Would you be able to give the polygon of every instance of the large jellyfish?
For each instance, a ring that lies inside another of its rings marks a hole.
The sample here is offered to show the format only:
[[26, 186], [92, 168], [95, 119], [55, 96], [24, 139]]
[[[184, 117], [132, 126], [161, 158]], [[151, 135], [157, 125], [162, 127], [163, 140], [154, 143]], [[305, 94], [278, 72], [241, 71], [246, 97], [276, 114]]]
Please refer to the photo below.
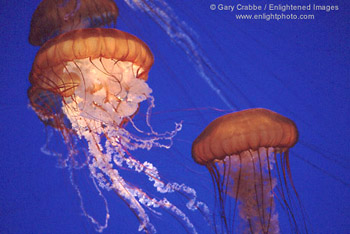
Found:
[[[234, 224], [237, 205], [241, 222], [240, 228], [246, 233], [279, 233], [278, 215], [275, 208], [275, 197], [279, 200], [288, 212], [294, 226], [295, 220], [290, 202], [290, 194], [287, 182], [288, 177], [293, 188], [289, 163], [289, 149], [296, 144], [298, 137], [297, 128], [293, 121], [281, 115], [266, 109], [257, 108], [237, 112], [225, 115], [214, 120], [205, 129], [194, 141], [192, 147], [192, 157], [199, 164], [204, 165], [208, 168], [217, 189], [216, 193], [220, 210], [221, 223], [226, 233], [231, 233], [235, 230]], [[228, 197], [235, 199], [233, 207], [225, 208], [229, 203]], [[281, 186], [277, 188], [277, 178]]]
[[90, 28], [99, 27], [105, 25], [115, 24], [118, 14], [118, 8], [113, 0], [43, 0], [39, 5], [33, 14], [31, 22], [29, 41], [32, 45], [41, 45], [49, 39], [54, 37], [62, 33], [81, 28]]
[[[130, 150], [158, 147], [170, 148], [173, 138], [181, 128], [181, 124], [176, 124], [175, 130], [163, 133], [158, 133], [154, 131], [149, 122], [149, 113], [154, 104], [154, 99], [151, 95], [152, 90], [148, 86], [146, 82], [149, 71], [153, 63], [153, 55], [145, 43], [133, 35], [114, 29], [89, 28], [72, 31], [51, 39], [42, 46], [36, 56], [30, 75], [31, 86], [28, 92], [31, 106], [43, 122], [53, 127], [61, 133], [69, 151], [69, 157], [62, 161], [65, 166], [72, 168], [79, 166], [87, 166], [95, 185], [106, 205], [105, 223], [101, 224], [85, 211], [82, 196], [77, 185], [73, 184], [79, 195], [83, 212], [95, 225], [97, 231], [101, 231], [107, 227], [109, 216], [107, 202], [99, 188], [116, 192], [129, 206], [140, 222], [139, 231], [150, 233], [156, 232], [145, 209], [158, 214], [157, 208], [163, 208], [182, 223], [189, 232], [196, 233], [196, 229], [184, 212], [165, 197], [161, 198], [152, 197], [138, 187], [123, 179], [117, 170], [126, 168], [145, 174], [159, 193], [171, 193], [177, 191], [186, 197], [188, 209], [195, 210], [199, 207], [207, 209], [203, 203], [196, 201], [196, 192], [191, 188], [183, 184], [163, 182], [156, 168], [151, 163], [146, 161], [142, 163], [131, 155]], [[150, 130], [143, 131], [134, 123], [132, 118], [139, 111], [140, 103], [146, 100], [149, 104], [146, 115], [146, 123]], [[75, 157], [80, 151], [76, 146], [76, 141], [87, 141], [86, 163], [78, 166]], [[143, 137], [137, 136], [124, 128], [127, 122]]]

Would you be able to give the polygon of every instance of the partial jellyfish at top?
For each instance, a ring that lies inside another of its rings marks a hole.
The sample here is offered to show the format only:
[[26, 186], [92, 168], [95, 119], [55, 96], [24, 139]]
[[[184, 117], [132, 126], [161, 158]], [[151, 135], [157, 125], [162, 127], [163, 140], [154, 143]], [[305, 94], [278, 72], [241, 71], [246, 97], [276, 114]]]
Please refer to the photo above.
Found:
[[65, 32], [82, 28], [89, 28], [102, 27], [100, 26], [115, 24], [119, 13], [116, 3], [112, 0], [43, 0], [39, 5], [33, 14], [31, 22], [29, 41], [32, 45], [40, 46], [50, 39]]
[[292, 192], [296, 192], [292, 180], [289, 159], [289, 149], [297, 143], [298, 137], [298, 129], [293, 121], [277, 113], [266, 109], [258, 108], [236, 112], [222, 116], [212, 121], [194, 141], [192, 147], [192, 157], [198, 164], [206, 166], [210, 173], [213, 181], [218, 209], [219, 222], [214, 220], [214, 224], [221, 224], [215, 229], [220, 233], [280, 233], [279, 218], [276, 208], [276, 201], [280, 203], [288, 215], [293, 232], [300, 233], [300, 228], [297, 223], [294, 211], [295, 205], [299, 206], [299, 199], [297, 193], [293, 203]]

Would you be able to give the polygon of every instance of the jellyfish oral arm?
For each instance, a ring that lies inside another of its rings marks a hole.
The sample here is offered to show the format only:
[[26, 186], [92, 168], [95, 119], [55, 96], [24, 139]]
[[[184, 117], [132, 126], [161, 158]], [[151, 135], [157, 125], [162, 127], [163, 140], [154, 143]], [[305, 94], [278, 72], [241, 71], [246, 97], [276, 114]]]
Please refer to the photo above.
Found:
[[[196, 191], [183, 184], [163, 182], [156, 168], [149, 162], [142, 163], [132, 156], [128, 150], [143, 149], [149, 150], [153, 147], [170, 148], [173, 138], [182, 127], [181, 123], [176, 125], [175, 130], [163, 133], [157, 133], [151, 126], [149, 120], [150, 110], [154, 105], [154, 99], [151, 95], [151, 90], [143, 79], [137, 78], [137, 74], [142, 73], [142, 69], [130, 62], [124, 62], [111, 59], [94, 59], [86, 58], [68, 62], [65, 66], [66, 77], [81, 77], [80, 82], [69, 82], [77, 86], [72, 88], [73, 94], [62, 98], [62, 110], [70, 122], [72, 129], [80, 139], [85, 140], [88, 145], [88, 165], [92, 177], [100, 187], [109, 191], [113, 191], [124, 201], [128, 204], [140, 223], [139, 230], [149, 233], [155, 233], [156, 229], [150, 221], [146, 208], [157, 215], [161, 214], [155, 208], [163, 208], [177, 218], [190, 233], [198, 233], [186, 214], [165, 197], [161, 198], [153, 198], [141, 189], [127, 182], [119, 174], [118, 169], [129, 168], [148, 177], [148, 180], [152, 182], [157, 192], [164, 194], [168, 193], [179, 192], [188, 198], [187, 208], [193, 211], [200, 207], [206, 214], [210, 213], [204, 203], [196, 200]], [[137, 112], [140, 105], [144, 100], [149, 100], [149, 107], [146, 114], [146, 124], [150, 128], [150, 132], [140, 130], [132, 120], [133, 115]], [[131, 123], [132, 128], [146, 137], [142, 138], [128, 132], [122, 125], [125, 120]], [[106, 226], [100, 225], [85, 212], [84, 213], [96, 226], [96, 231], [102, 231]], [[160, 143], [168, 140], [168, 144]], [[109, 218], [108, 207], [106, 217]]]
[[82, 80], [72, 96], [65, 98], [65, 112], [70, 116], [78, 116], [98, 121], [104, 124], [115, 125], [119, 125], [123, 119], [132, 116], [138, 110], [139, 103], [149, 98], [152, 91], [144, 81], [135, 77], [140, 68], [129, 62], [116, 61], [111, 59], [97, 59], [91, 60], [87, 58], [67, 63], [66, 68], [66, 72], [76, 74], [82, 77]]

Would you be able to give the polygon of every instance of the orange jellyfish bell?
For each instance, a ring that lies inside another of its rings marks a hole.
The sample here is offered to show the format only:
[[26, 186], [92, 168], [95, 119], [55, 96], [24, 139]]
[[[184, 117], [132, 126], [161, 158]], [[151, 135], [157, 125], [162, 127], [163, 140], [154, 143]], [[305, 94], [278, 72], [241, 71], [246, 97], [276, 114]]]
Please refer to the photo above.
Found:
[[[289, 149], [295, 145], [298, 139], [298, 129], [293, 121], [277, 113], [266, 109], [256, 108], [241, 111], [225, 115], [212, 121], [194, 141], [192, 147], [192, 157], [198, 164], [206, 165], [213, 178], [214, 186], [218, 189], [216, 195], [219, 200], [219, 209], [223, 230], [227, 233], [238, 232], [261, 233], [279, 233], [278, 215], [275, 208], [274, 197], [278, 194], [285, 206], [292, 224], [297, 229], [293, 212], [289, 202], [289, 190], [286, 182], [288, 177], [293, 188], [288, 155]], [[241, 227], [235, 226], [235, 217], [237, 205], [238, 206]], [[280, 179], [279, 184], [282, 188], [275, 191], [277, 183], [276, 178]], [[227, 195], [236, 200], [232, 203], [226, 201]], [[232, 215], [228, 218], [227, 213]], [[271, 170], [275, 167], [277, 171]], [[228, 206], [234, 204], [233, 208]]]
[[48, 40], [65, 32], [83, 28], [93, 28], [105, 25], [115, 24], [118, 14], [118, 8], [113, 0], [43, 0], [37, 8], [32, 17], [30, 30], [29, 41], [32, 45], [40, 46]]
[[251, 150], [255, 151], [262, 147], [265, 148], [274, 147], [277, 152], [284, 152], [296, 144], [298, 137], [298, 132], [296, 126], [293, 121], [279, 114], [269, 110], [260, 108], [255, 108], [237, 112], [225, 115], [216, 119], [209, 124], [205, 129], [196, 139], [193, 143], [192, 150], [192, 156], [197, 163], [204, 165], [215, 160], [222, 160], [229, 155], [235, 155], [245, 151]]
[[[120, 30], [112, 29], [91, 28], [72, 31], [61, 35], [50, 40], [41, 47], [37, 54], [33, 64], [29, 79], [32, 85], [28, 93], [31, 104], [41, 120], [51, 117], [46, 114], [52, 112], [51, 118], [58, 112], [46, 109], [53, 107], [57, 109], [57, 105], [50, 105], [50, 103], [60, 103], [60, 101], [49, 101], [44, 97], [59, 98], [67, 105], [66, 111], [72, 109], [74, 105], [78, 105], [81, 111], [85, 113], [90, 112], [94, 109], [94, 115], [88, 114], [91, 118], [101, 118], [103, 121], [121, 123], [123, 118], [131, 116], [137, 112], [139, 102], [146, 99], [146, 97], [151, 91], [145, 83], [148, 77], [148, 73], [154, 61], [152, 53], [146, 44], [136, 37]], [[134, 94], [134, 103], [129, 100]], [[146, 96], [140, 99], [138, 95]]]

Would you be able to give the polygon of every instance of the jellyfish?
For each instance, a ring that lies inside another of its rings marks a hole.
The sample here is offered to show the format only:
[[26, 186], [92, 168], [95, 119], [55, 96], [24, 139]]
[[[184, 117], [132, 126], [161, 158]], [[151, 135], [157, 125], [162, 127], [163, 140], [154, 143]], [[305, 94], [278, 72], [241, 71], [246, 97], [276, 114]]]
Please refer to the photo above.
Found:
[[32, 16], [29, 41], [32, 45], [40, 46], [49, 39], [54, 37], [62, 33], [81, 28], [92, 28], [106, 25], [115, 24], [118, 14], [118, 8], [113, 0], [43, 0], [39, 5]]
[[[208, 168], [217, 189], [217, 195], [222, 225], [227, 233], [233, 233], [237, 206], [238, 206], [241, 228], [244, 233], [279, 233], [278, 215], [276, 209], [275, 199], [279, 199], [289, 213], [291, 220], [294, 221], [294, 216], [292, 211], [287, 183], [288, 178], [293, 188], [289, 163], [289, 149], [297, 143], [298, 137], [298, 129], [293, 121], [277, 113], [266, 109], [258, 108], [236, 112], [222, 116], [212, 121], [194, 141], [192, 147], [192, 156], [195, 162]], [[225, 209], [225, 205], [227, 198], [235, 199], [233, 208]], [[277, 181], [284, 186], [277, 188]]]
[[[167, 34], [172, 44], [179, 47], [192, 63], [192, 68], [199, 74], [190, 74], [191, 79], [183, 79], [183, 71], [174, 69], [175, 73], [167, 83], [176, 81], [184, 87], [177, 89], [173, 88], [175, 95], [181, 94], [183, 109], [187, 108], [200, 109], [213, 106], [222, 110], [228, 108], [230, 112], [258, 106], [268, 106], [281, 110], [298, 122], [299, 129], [306, 128], [307, 132], [299, 142], [299, 146], [293, 154], [295, 160], [301, 160], [298, 176], [302, 176], [303, 166], [307, 167], [314, 173], [320, 173], [328, 178], [336, 180], [334, 184], [341, 182], [339, 191], [346, 191], [348, 186], [347, 179], [348, 166], [344, 162], [347, 158], [340, 145], [348, 145], [342, 136], [347, 133], [333, 132], [333, 139], [338, 136], [338, 140], [330, 141], [329, 134], [316, 123], [321, 121], [321, 125], [332, 123], [330, 114], [342, 116], [343, 109], [326, 100], [322, 103], [318, 100], [326, 97], [319, 91], [317, 95], [312, 95], [320, 107], [304, 97], [310, 95], [309, 84], [324, 85], [331, 87], [334, 92], [329, 92], [336, 98], [342, 99], [346, 95], [345, 80], [339, 81], [340, 86], [336, 85], [329, 76], [322, 76], [326, 79], [316, 79], [320, 76], [317, 67], [319, 63], [306, 63], [301, 60], [290, 58], [288, 51], [300, 51], [294, 55], [297, 57], [309, 52], [314, 45], [313, 39], [306, 36], [298, 31], [288, 30], [288, 38], [295, 38], [286, 46], [285, 39], [275, 33], [285, 29], [277, 26], [272, 31], [268, 24], [262, 26], [260, 22], [247, 25], [243, 21], [232, 23], [232, 15], [209, 10], [207, 5], [190, 3], [182, 4], [164, 0], [124, 0], [136, 12], [129, 11], [125, 19], [133, 30], [135, 25], [131, 18], [143, 22], [143, 16], [151, 17], [155, 23]], [[166, 65], [173, 69], [177, 63], [170, 64], [174, 53], [164, 53]], [[196, 111], [189, 120], [184, 119], [184, 124], [188, 123], [197, 114], [209, 119], [208, 114], [201, 111]], [[193, 86], [207, 95], [193, 95]], [[340, 65], [336, 70], [342, 74], [346, 73], [344, 66]], [[149, 41], [156, 44], [158, 40], [153, 40], [155, 34], [151, 32]], [[343, 47], [334, 38], [329, 45], [337, 45]], [[333, 129], [347, 124], [343, 117], [342, 125], [334, 124]], [[342, 226], [344, 222], [334, 217], [334, 222]], [[317, 58], [322, 58], [325, 51], [319, 50]], [[335, 57], [339, 55], [338, 50], [332, 50]], [[143, 31], [142, 25], [138, 32], [141, 36]], [[335, 202], [332, 206], [324, 206], [328, 207], [339, 207]], [[321, 176], [316, 176], [313, 180], [318, 181]], [[342, 198], [342, 192], [338, 192], [338, 198]], [[321, 59], [326, 65], [330, 61]], [[325, 103], [329, 104], [327, 108], [323, 108]], [[319, 212], [319, 217], [323, 214], [328, 212]], [[280, 219], [282, 229], [284, 220]], [[314, 224], [319, 219], [314, 217]], [[123, 9], [122, 2], [118, 6]], [[182, 59], [185, 65], [187, 59]], [[215, 22], [221, 22], [220, 26]], [[146, 31], [144, 38], [148, 36]], [[183, 129], [189, 128], [185, 125]], [[191, 64], [187, 63], [190, 69]], [[323, 186], [325, 191], [327, 186]]]
[[[69, 152], [67, 159], [60, 160], [64, 166], [71, 168], [87, 166], [89, 170], [95, 186], [106, 205], [105, 224], [100, 223], [85, 211], [82, 200], [81, 207], [83, 212], [91, 221], [99, 232], [103, 231], [108, 225], [109, 213], [107, 202], [102, 193], [100, 188], [110, 191], [114, 191], [121, 199], [127, 203], [140, 222], [139, 230], [148, 233], [155, 233], [156, 229], [150, 220], [147, 210], [152, 213], [159, 214], [156, 208], [163, 208], [182, 223], [188, 232], [196, 233], [196, 229], [184, 211], [179, 208], [165, 197], [161, 198], [151, 196], [135, 185], [127, 181], [120, 175], [119, 170], [127, 169], [145, 175], [157, 191], [162, 194], [178, 192], [187, 198], [187, 208], [195, 211], [199, 207], [205, 209], [206, 205], [196, 200], [196, 191], [187, 185], [174, 182], [164, 182], [160, 176], [157, 168], [147, 161], [142, 163], [133, 156], [130, 151], [138, 149], [145, 149], [149, 150], [153, 147], [170, 148], [173, 138], [182, 127], [181, 123], [176, 123], [175, 130], [162, 133], [155, 132], [150, 123], [150, 111], [154, 106], [154, 99], [151, 94], [152, 90], [146, 83], [150, 69], [154, 61], [152, 53], [146, 44], [136, 37], [128, 33], [114, 29], [96, 28], [89, 28], [71, 31], [60, 35], [46, 42], [40, 49], [35, 58], [29, 78], [31, 85], [28, 92], [31, 107], [36, 113], [41, 121], [57, 130], [62, 135]], [[142, 130], [133, 120], [143, 101], [147, 101], [149, 105], [146, 112], [146, 124], [149, 130]], [[79, 150], [76, 146], [76, 141], [84, 141], [87, 145], [86, 159], [82, 165], [77, 165], [79, 160], [75, 160]], [[129, 123], [135, 132], [130, 132], [124, 127]], [[82, 196], [77, 185], [73, 183], [81, 201]]]

